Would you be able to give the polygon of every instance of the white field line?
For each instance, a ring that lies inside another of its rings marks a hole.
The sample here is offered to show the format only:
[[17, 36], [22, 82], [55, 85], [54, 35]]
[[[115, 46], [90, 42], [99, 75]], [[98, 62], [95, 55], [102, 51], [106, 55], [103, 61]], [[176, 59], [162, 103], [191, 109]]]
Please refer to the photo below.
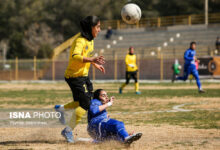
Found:
[[186, 103], [184, 104], [176, 105], [172, 107], [172, 110], [168, 110], [154, 111], [150, 111], [136, 112], [130, 113], [132, 112], [123, 112], [111, 113], [116, 115], [119, 114], [149, 114], [157, 112], [161, 113], [164, 112], [189, 112], [194, 110], [192, 110], [180, 108], [186, 105], [189, 105], [193, 103]]

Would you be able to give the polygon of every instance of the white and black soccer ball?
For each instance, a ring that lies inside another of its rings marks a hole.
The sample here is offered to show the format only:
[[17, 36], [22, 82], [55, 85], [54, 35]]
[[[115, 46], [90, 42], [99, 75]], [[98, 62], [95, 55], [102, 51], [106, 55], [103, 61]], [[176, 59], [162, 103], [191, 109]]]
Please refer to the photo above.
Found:
[[139, 6], [135, 4], [131, 3], [127, 4], [123, 7], [121, 11], [121, 15], [123, 20], [124, 21], [128, 24], [134, 24], [138, 22], [140, 20], [141, 16], [141, 10]]

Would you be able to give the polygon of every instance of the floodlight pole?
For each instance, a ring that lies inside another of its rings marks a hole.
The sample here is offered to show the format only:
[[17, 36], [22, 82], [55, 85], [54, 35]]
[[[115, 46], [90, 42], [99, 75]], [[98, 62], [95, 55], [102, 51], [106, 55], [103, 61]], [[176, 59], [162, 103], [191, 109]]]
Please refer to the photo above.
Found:
[[208, 0], [205, 0], [205, 25], [208, 25]]

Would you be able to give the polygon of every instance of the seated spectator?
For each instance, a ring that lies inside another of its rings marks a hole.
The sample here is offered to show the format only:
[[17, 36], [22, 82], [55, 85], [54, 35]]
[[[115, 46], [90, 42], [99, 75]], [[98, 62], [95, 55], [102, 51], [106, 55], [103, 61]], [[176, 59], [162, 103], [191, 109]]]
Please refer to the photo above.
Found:
[[107, 30], [106, 35], [105, 34], [106, 39], [111, 39], [111, 37], [113, 33], [112, 27], [110, 25]]

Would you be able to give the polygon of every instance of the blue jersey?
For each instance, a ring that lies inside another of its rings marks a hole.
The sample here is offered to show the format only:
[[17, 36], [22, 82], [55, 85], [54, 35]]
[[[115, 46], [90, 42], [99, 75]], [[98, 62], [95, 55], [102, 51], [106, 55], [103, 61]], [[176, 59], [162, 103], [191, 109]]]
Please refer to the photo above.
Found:
[[104, 110], [100, 112], [99, 110], [99, 106], [103, 105], [100, 100], [94, 99], [92, 101], [91, 99], [90, 106], [90, 107], [88, 111], [88, 123], [91, 124], [97, 124], [104, 119], [108, 118], [107, 116], [107, 112], [108, 111]]
[[123, 122], [113, 119], [108, 118], [107, 115], [107, 110], [99, 111], [99, 106], [103, 105], [100, 100], [94, 99], [92, 101], [91, 99], [90, 107], [88, 111], [88, 127], [87, 129], [90, 136], [94, 139], [100, 141], [111, 139], [122, 141], [127, 137], [129, 136], [129, 135], [125, 129], [124, 124]]
[[196, 51], [192, 49], [190, 49], [190, 48], [186, 50], [184, 54], [185, 66], [195, 66], [195, 62], [194, 58], [196, 54]]

